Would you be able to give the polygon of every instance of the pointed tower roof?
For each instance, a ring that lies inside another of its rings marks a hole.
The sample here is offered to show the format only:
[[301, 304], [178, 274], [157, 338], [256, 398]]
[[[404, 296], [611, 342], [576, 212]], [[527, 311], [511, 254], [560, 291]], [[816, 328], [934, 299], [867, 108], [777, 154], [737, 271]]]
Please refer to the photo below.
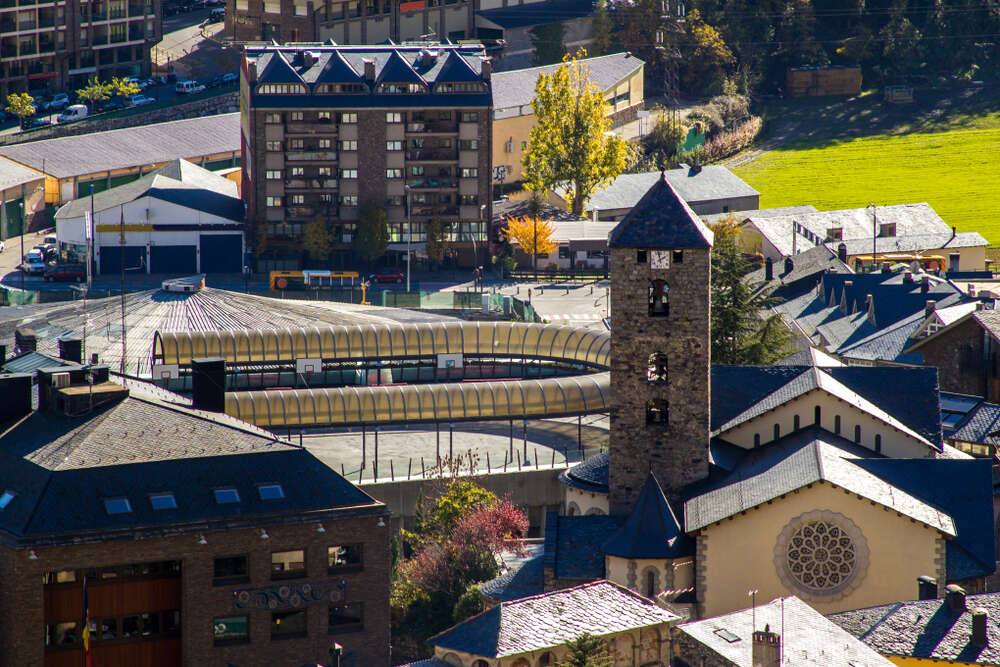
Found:
[[364, 81], [361, 76], [343, 57], [339, 51], [334, 51], [330, 55], [316, 79], [315, 83], [356, 83]]
[[399, 52], [394, 50], [381, 70], [378, 79], [379, 83], [383, 82], [400, 83], [426, 83], [408, 62], [401, 56]]
[[694, 554], [694, 543], [684, 532], [660, 486], [654, 475], [650, 472], [636, 504], [625, 523], [605, 544], [603, 549], [605, 554], [629, 559], [650, 558], [675, 558]]
[[282, 52], [276, 51], [271, 54], [268, 62], [259, 75], [259, 81], [262, 83], [303, 83], [302, 79], [299, 75], [285, 58]]
[[448, 56], [435, 78], [436, 82], [481, 82], [481, 77], [463, 57], [459, 53], [452, 51]]
[[609, 247], [660, 248], [710, 248], [713, 242], [713, 233], [675, 190], [661, 173], [660, 178], [609, 234]]

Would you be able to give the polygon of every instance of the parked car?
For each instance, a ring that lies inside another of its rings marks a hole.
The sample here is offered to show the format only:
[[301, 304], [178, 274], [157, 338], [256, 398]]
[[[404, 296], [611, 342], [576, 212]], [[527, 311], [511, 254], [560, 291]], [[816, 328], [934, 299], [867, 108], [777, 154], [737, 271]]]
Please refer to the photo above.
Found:
[[75, 104], [68, 107], [63, 113], [58, 116], [58, 122], [61, 124], [75, 122], [84, 119], [89, 115], [89, 111], [86, 105], [80, 104]]
[[202, 82], [205, 87], [209, 89], [215, 88], [220, 86], [223, 84], [221, 75], [212, 78], [206, 80]]
[[51, 266], [44, 272], [44, 277], [46, 281], [61, 281], [70, 280], [78, 282], [82, 282], [86, 277], [86, 271], [84, 265], [80, 264], [66, 264], [62, 265]]
[[5, 242], [1, 240], [0, 241], [0, 253], [2, 253], [5, 249]]
[[57, 93], [48, 104], [47, 109], [50, 110], [62, 110], [69, 106], [71, 101], [69, 95], [66, 93]]
[[225, 8], [216, 8], [211, 11], [206, 21], [208, 23], [215, 23], [223, 21], [225, 16]]
[[53, 233], [53, 234], [46, 234], [43, 240], [43, 243], [50, 244], [54, 247], [56, 247], [58, 243], [58, 239], [57, 235]]
[[187, 80], [183, 81], [178, 81], [175, 86], [176, 93], [181, 94], [192, 94], [201, 92], [207, 89], [204, 84], [192, 80]]
[[156, 103], [157, 99], [141, 94], [137, 94], [129, 97], [129, 106], [133, 107]]
[[225, 4], [224, 0], [205, 0], [204, 4], [207, 7], [223, 7]]
[[23, 273], [30, 274], [42, 274], [46, 271], [47, 267], [43, 253], [38, 250], [32, 250], [25, 255], [19, 268]]
[[229, 72], [222, 75], [222, 80], [224, 84], [232, 83], [238, 81], [239, 77], [237, 73]]
[[107, 112], [117, 110], [124, 108], [124, 104], [120, 98], [116, 97], [115, 98], [102, 102], [99, 107], [97, 111], [103, 112]]
[[24, 121], [23, 129], [30, 129], [47, 126], [51, 125], [51, 120], [47, 117], [32, 117], [34, 118], [29, 118]]
[[369, 280], [372, 284], [392, 283], [397, 284], [402, 284], [405, 279], [405, 275], [402, 271], [395, 269], [383, 269], [370, 275]]

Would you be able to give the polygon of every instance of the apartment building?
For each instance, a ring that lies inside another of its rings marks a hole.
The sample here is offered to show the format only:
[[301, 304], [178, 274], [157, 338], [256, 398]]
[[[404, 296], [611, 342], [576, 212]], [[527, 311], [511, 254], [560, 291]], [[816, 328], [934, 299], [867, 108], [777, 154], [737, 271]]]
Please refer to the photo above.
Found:
[[148, 74], [150, 69], [150, 48], [162, 38], [161, 0], [57, 0], [51, 3], [40, 0], [0, 0], [0, 99], [13, 92], [32, 92], [38, 94], [75, 90], [85, 84], [89, 77], [96, 76], [103, 80], [115, 76], [135, 76]]
[[388, 221], [390, 262], [397, 262], [408, 241], [418, 257], [421, 253], [427, 223], [436, 218], [446, 225], [445, 239], [457, 266], [470, 266], [487, 262], [492, 125], [491, 66], [481, 46], [426, 43], [356, 46], [310, 43], [247, 47], [242, 65], [240, 98], [243, 183], [258, 271], [300, 267], [304, 258], [302, 244], [307, 224], [317, 218], [325, 220], [334, 241], [330, 261], [334, 267], [356, 267], [358, 263], [350, 246], [365, 207], [384, 209]]

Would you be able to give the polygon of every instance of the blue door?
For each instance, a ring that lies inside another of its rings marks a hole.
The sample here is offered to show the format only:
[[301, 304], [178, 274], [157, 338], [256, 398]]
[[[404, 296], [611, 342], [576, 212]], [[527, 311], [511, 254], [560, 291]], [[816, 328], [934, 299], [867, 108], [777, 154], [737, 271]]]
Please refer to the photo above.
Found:
[[241, 273], [243, 269], [243, 257], [242, 234], [200, 234], [201, 258], [201, 268], [203, 273]]
[[158, 245], [150, 247], [150, 255], [151, 273], [182, 274], [193, 274], [197, 272], [197, 255], [195, 246], [164, 246]]
[[[122, 267], [122, 245], [100, 246], [100, 274], [120, 274]], [[124, 246], [125, 271], [131, 275], [146, 272], [145, 260], [146, 250], [145, 244], [140, 246]]]

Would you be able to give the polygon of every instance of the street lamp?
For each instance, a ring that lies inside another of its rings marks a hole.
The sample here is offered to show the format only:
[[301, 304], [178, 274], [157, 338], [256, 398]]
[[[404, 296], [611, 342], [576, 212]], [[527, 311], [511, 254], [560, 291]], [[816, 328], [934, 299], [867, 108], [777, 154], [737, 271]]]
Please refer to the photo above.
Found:
[[411, 259], [410, 254], [411, 246], [410, 242], [411, 228], [411, 189], [409, 185], [405, 185], [407, 222], [406, 237], [407, 240], [406, 261], [407, 266], [406, 271], [406, 291], [409, 292], [411, 285]]
[[877, 238], [878, 234], [877, 219], [877, 209], [875, 203], [869, 203], [866, 207], [866, 209], [871, 208], [873, 216], [873, 239], [872, 270], [873, 274], [877, 269]]

